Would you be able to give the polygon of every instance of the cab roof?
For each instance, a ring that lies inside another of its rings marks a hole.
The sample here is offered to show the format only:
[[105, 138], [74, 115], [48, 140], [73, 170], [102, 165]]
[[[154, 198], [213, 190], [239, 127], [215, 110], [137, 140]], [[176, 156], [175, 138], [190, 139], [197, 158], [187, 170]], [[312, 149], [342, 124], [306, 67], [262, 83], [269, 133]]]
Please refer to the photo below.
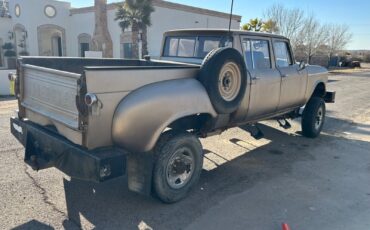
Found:
[[[171, 30], [164, 33], [164, 36], [180, 36], [178, 35], [185, 36], [183, 35], [189, 36], [194, 35], [192, 36], [201, 35], [228, 35], [229, 30], [227, 29], [214, 29], [200, 28], [197, 28], [193, 29], [185, 29]], [[230, 32], [234, 35], [241, 35], [265, 37], [270, 37], [289, 40], [289, 39], [281, 35], [271, 34], [272, 33], [256, 32], [246, 31], [242, 30], [238, 30], [232, 29]]]

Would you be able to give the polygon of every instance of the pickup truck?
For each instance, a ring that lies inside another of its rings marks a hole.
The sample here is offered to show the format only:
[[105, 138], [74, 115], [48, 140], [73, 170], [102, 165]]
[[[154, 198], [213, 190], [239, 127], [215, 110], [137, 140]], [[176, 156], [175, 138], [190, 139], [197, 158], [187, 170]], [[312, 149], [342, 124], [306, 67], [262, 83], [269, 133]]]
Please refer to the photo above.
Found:
[[151, 60], [149, 56], [142, 60], [39, 57], [23, 57], [18, 60], [17, 72], [8, 76], [15, 81], [15, 91], [20, 106], [16, 117], [11, 117], [11, 133], [25, 146], [25, 162], [37, 171], [55, 166], [70, 177], [97, 182], [101, 182], [127, 174], [129, 189], [144, 194], [155, 194], [162, 202], [172, 203], [184, 198], [198, 181], [202, 170], [203, 152], [199, 139], [242, 125], [251, 126], [251, 135], [258, 139], [264, 135], [258, 128], [258, 122], [269, 119], [276, 119], [284, 129], [291, 127], [287, 119], [302, 117], [302, 135], [313, 138], [320, 134], [325, 120], [325, 103], [334, 102], [335, 93], [327, 90], [327, 70], [323, 67], [307, 65], [295, 62], [289, 40], [281, 36], [265, 33], [258, 33], [235, 30], [188, 30], [167, 31], [164, 35], [160, 60]]

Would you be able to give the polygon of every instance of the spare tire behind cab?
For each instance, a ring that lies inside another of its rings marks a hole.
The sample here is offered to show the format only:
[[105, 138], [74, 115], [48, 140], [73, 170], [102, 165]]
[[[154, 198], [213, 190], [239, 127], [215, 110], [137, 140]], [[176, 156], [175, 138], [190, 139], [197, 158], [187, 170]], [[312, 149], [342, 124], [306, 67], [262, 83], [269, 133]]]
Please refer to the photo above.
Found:
[[204, 59], [202, 63], [198, 77], [199, 81], [203, 84], [207, 91], [214, 109], [221, 114], [228, 114], [234, 112], [239, 106], [245, 94], [247, 81], [247, 73], [243, 57], [236, 49], [223, 47], [212, 50]]

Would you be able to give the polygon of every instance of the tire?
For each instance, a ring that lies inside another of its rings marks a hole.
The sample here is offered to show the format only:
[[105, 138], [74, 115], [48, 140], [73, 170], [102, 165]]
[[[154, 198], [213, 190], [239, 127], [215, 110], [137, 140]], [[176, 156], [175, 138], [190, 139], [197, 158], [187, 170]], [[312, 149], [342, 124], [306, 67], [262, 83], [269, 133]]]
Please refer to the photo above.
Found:
[[302, 125], [302, 132], [303, 136], [311, 138], [315, 138], [315, 137], [319, 136], [320, 133], [323, 127], [325, 120], [325, 114], [326, 112], [325, 103], [323, 99], [319, 97], [314, 97], [309, 100], [309, 101], [306, 105], [306, 106], [303, 113], [301, 125]]
[[207, 55], [203, 61], [199, 72], [198, 79], [205, 87], [210, 98], [212, 105], [219, 114], [228, 114], [234, 112], [239, 106], [245, 94], [247, 83], [247, 72], [243, 57], [235, 48], [219, 48], [213, 50]]
[[163, 133], [154, 149], [154, 153], [156, 158], [153, 171], [153, 190], [156, 196], [164, 203], [173, 203], [185, 198], [191, 189], [199, 180], [203, 165], [203, 150], [200, 141], [193, 135], [187, 132], [179, 133], [172, 131]]

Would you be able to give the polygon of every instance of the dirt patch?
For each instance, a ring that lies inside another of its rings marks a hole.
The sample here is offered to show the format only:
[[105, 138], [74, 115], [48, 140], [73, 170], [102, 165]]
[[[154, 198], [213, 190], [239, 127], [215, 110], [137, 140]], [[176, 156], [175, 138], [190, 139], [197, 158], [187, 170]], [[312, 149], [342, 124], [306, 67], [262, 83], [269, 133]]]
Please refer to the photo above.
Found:
[[16, 100], [13, 98], [4, 99], [6, 98], [0, 98], [0, 115], [6, 114], [10, 114], [11, 113], [15, 110], [17, 109], [17, 100]]

